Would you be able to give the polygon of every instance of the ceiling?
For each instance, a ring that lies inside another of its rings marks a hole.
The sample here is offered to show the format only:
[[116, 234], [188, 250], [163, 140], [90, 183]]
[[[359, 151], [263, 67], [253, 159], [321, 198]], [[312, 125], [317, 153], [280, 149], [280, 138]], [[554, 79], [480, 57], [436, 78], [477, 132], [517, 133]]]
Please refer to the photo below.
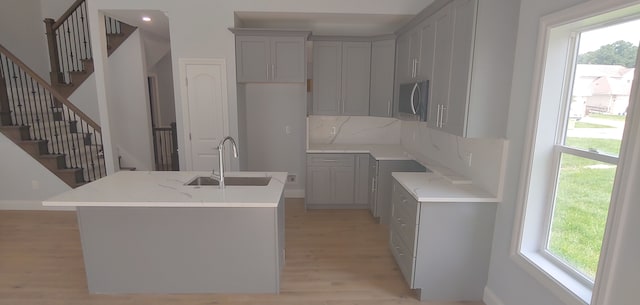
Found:
[[371, 36], [391, 34], [411, 19], [414, 15], [365, 14], [310, 13], [257, 12], [236, 12], [236, 27], [253, 28], [296, 29], [311, 30], [314, 35], [347, 36]]
[[[294, 29], [311, 30], [314, 35], [343, 36], [371, 36], [391, 34], [409, 21], [415, 15], [367, 14], [314, 13], [259, 12], [236, 12], [236, 27], [253, 28]], [[170, 40], [169, 29], [169, 19], [166, 13], [158, 10], [106, 10], [105, 14], [167, 40]], [[141, 21], [143, 16], [147, 16], [151, 18], [150, 22]]]
[[[167, 40], [170, 40], [169, 27], [169, 19], [164, 12], [156, 10], [109, 10], [104, 12], [104, 14], [110, 16], [128, 24], [135, 26], [144, 31], [150, 33]], [[147, 22], [141, 20], [143, 16], [151, 17], [151, 21]]]

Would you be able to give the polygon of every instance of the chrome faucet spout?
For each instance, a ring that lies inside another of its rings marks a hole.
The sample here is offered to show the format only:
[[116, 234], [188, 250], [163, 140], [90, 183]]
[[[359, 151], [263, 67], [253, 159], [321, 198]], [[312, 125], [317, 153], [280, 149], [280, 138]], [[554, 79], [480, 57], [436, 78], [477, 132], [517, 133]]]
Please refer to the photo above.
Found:
[[[219, 172], [220, 170], [219, 179], [219, 184], [220, 188], [224, 188], [225, 187], [224, 178], [224, 144], [228, 141], [230, 141], [232, 145], [233, 153], [235, 158], [238, 158], [238, 151], [237, 146], [235, 140], [230, 136], [228, 136], [221, 140], [221, 141], [218, 146], [219, 164]], [[214, 175], [215, 177], [215, 173], [214, 171]]]

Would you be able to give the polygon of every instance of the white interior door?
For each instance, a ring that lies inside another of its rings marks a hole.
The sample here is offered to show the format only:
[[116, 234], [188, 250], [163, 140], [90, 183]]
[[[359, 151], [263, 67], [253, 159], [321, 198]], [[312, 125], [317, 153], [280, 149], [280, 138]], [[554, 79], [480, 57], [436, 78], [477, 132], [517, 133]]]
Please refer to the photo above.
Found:
[[[226, 69], [224, 60], [217, 59], [209, 60], [181, 60], [181, 67], [185, 77], [186, 95], [184, 106], [185, 143], [186, 143], [185, 151], [187, 170], [197, 170], [209, 171], [213, 169], [219, 172], [217, 146], [222, 138], [228, 134], [227, 112]], [[227, 157], [225, 167], [229, 169], [229, 161]]]

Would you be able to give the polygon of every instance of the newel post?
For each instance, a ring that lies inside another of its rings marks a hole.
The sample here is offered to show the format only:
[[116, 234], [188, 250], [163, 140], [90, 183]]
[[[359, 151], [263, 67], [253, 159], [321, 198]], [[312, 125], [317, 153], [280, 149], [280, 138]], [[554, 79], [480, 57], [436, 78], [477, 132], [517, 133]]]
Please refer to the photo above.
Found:
[[53, 85], [62, 83], [62, 76], [60, 64], [59, 59], [59, 53], [58, 46], [56, 42], [56, 35], [54, 27], [55, 20], [47, 17], [44, 21], [46, 29], [47, 42], [48, 46], [50, 66], [51, 70], [50, 74], [51, 82]]

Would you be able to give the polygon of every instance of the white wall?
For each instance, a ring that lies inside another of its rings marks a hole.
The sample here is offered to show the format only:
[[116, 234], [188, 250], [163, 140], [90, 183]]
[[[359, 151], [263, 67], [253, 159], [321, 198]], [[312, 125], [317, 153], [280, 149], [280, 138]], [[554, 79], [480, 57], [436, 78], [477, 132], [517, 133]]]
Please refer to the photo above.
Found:
[[109, 111], [111, 126], [111, 138], [113, 146], [122, 157], [123, 166], [135, 167], [139, 170], [153, 170], [153, 148], [152, 144], [149, 102], [147, 87], [147, 73], [141, 37], [139, 31], [135, 31], [108, 59], [110, 73], [109, 102]]
[[157, 75], [158, 96], [159, 108], [160, 120], [156, 123], [158, 127], [169, 127], [170, 123], [176, 121], [173, 81], [173, 73], [172, 68], [171, 53], [169, 52], [157, 62], [154, 67], [149, 70], [149, 73]]
[[49, 66], [45, 30], [45, 26], [42, 17], [40, 5], [40, 0], [2, 0], [0, 12], [0, 43], [43, 78], [49, 81]]
[[76, 0], [39, 0], [42, 11], [42, 16], [41, 21], [47, 18], [51, 18], [57, 21], [64, 13]]
[[2, 153], [2, 158], [0, 158], [0, 173], [2, 173], [2, 183], [0, 183], [0, 209], [44, 209], [41, 205], [41, 201], [70, 189], [71, 188], [50, 171], [29, 155], [9, 139], [0, 133], [0, 150]]
[[[490, 270], [487, 286], [488, 291], [504, 304], [535, 305], [543, 304], [548, 305], [561, 305], [562, 301], [517, 265], [510, 257], [510, 248], [516, 207], [521, 204], [517, 199], [520, 172], [526, 168], [523, 162], [524, 151], [523, 151], [529, 107], [534, 72], [539, 19], [546, 14], [562, 9], [581, 2], [583, 0], [537, 0], [537, 1], [521, 1], [520, 16], [511, 90], [507, 136], [510, 144], [505, 182], [505, 189], [503, 202], [498, 205]], [[497, 305], [486, 300], [487, 305]]]
[[92, 73], [68, 98], [69, 101], [76, 106], [84, 113], [88, 115], [93, 121], [99, 124], [100, 119], [98, 106], [97, 102], [96, 91], [96, 86], [95, 77]]
[[[294, 84], [246, 84], [245, 88], [246, 108], [247, 148], [240, 154], [247, 154], [247, 171], [286, 171], [297, 176], [297, 183], [287, 183], [285, 187], [287, 191], [296, 191], [301, 195], [305, 185], [306, 165], [306, 84], [292, 83]], [[285, 132], [288, 125], [289, 133]]]

